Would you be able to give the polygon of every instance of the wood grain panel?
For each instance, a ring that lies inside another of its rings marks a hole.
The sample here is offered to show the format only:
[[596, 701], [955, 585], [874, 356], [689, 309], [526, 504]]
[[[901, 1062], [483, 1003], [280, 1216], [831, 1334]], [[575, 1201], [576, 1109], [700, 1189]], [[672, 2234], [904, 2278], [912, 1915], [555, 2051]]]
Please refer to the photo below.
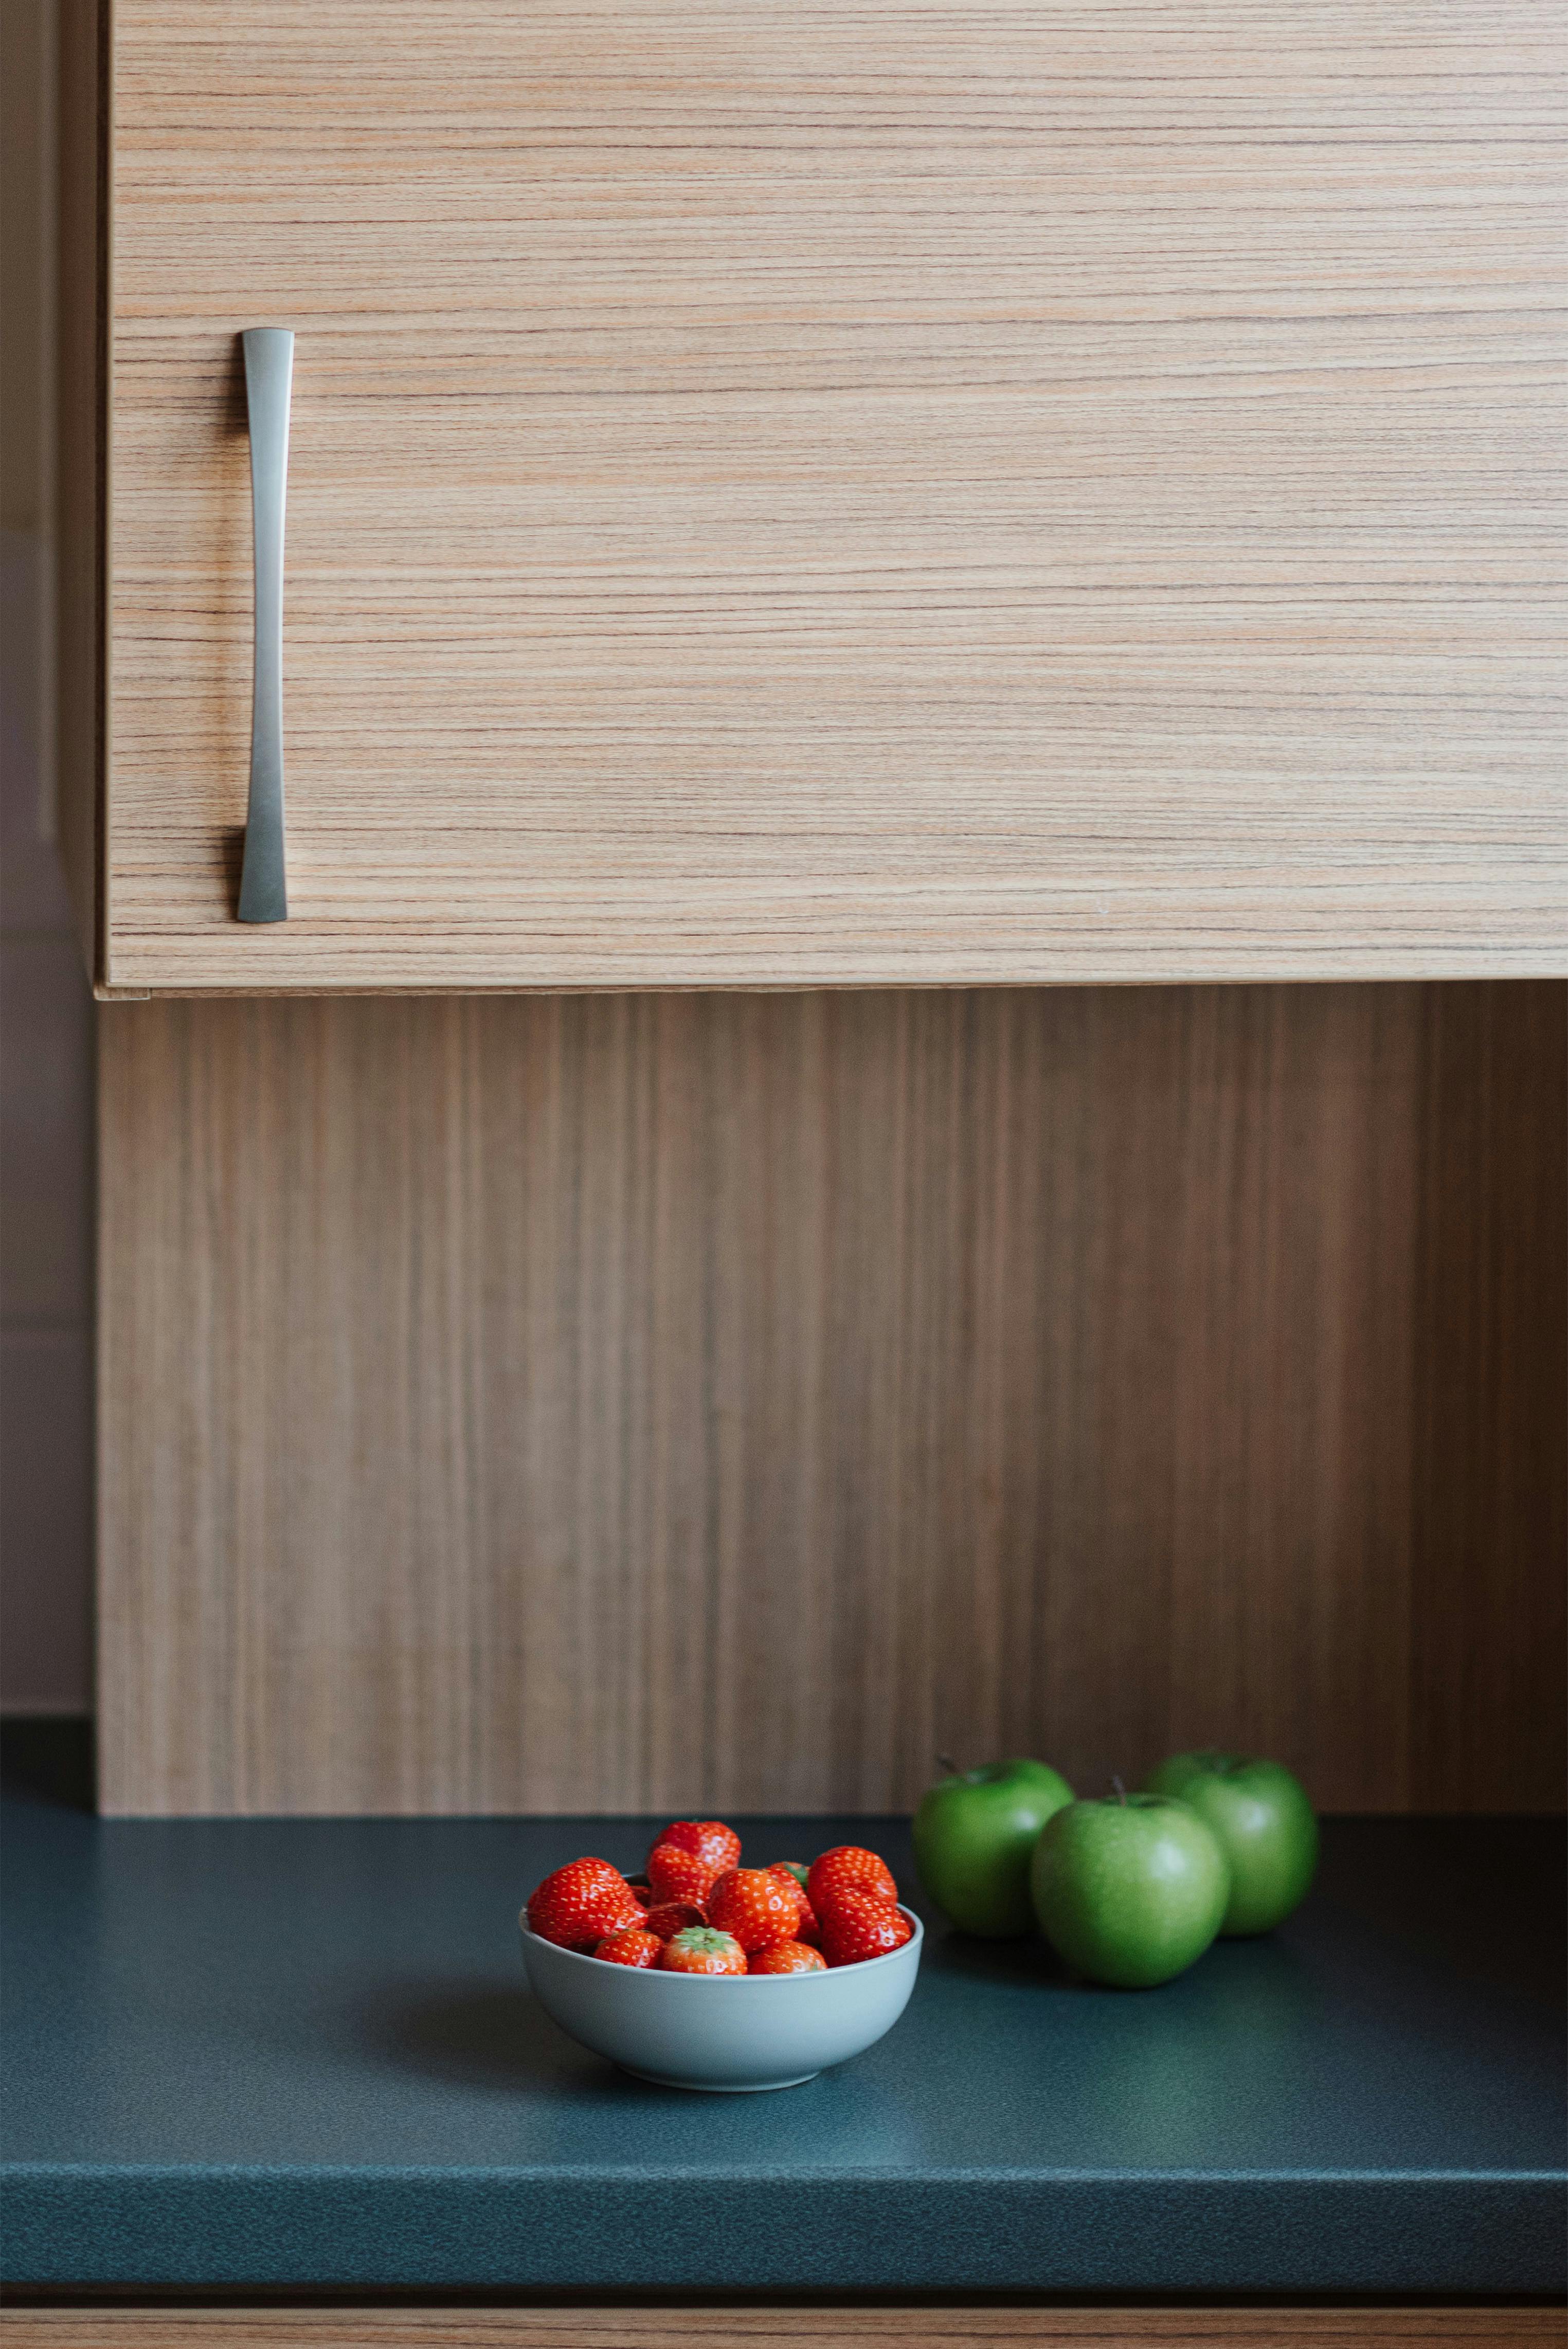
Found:
[[670, 2343], [698, 2342], [715, 2349], [746, 2349], [771, 2343], [806, 2344], [805, 2349], [847, 2349], [864, 2343], [953, 2344], [974, 2349], [1002, 2344], [1170, 2344], [1170, 2349], [1550, 2349], [1564, 2338], [1563, 2312], [1544, 2307], [1106, 2309], [936, 2305], [826, 2307], [750, 2305], [739, 2307], [289, 2307], [26, 2308], [0, 2312], [0, 2339], [17, 2349], [662, 2349]]
[[[1560, 271], [1561, 47], [1533, 0], [1314, 0], [916, 7], [898, 0], [584, 0], [518, 10], [507, 1], [120, 0], [117, 11], [111, 981], [161, 989], [611, 988], [1523, 973], [1568, 968], [1568, 816], [1562, 790]], [[297, 328], [286, 630], [292, 921], [257, 931], [233, 921], [249, 724], [248, 511], [237, 330], [270, 321]]]
[[1561, 1613], [1565, 1424], [1561, 1270], [1568, 989], [1535, 985], [118, 1005], [102, 1013], [100, 1747], [104, 1806], [125, 1813], [897, 1808], [918, 1796], [935, 1753], [1044, 1752], [1089, 1785], [1189, 1744], [1231, 1738], [1291, 1760], [1327, 1809], [1557, 1808], [1563, 1770]]
[[[1464, 1808], [1466, 1782], [1480, 1768], [1500, 1809], [1530, 1806], [1565, 1768], [1562, 1733], [1568, 1573], [1541, 1574], [1542, 1559], [1568, 1564], [1568, 1470], [1563, 1464], [1568, 1367], [1568, 1133], [1562, 1072], [1568, 1061], [1563, 997], [1553, 988], [1479, 988], [1432, 996], [1423, 1044], [1424, 1132], [1417, 1347], [1416, 1547], [1423, 1564], [1420, 1606], [1413, 1619], [1413, 1775], [1434, 1809]], [[1521, 1726], [1506, 1764], [1486, 1755], [1490, 1723], [1508, 1716]], [[1443, 1274], [1456, 1261], [1470, 1268], [1463, 1281]]]
[[56, 385], [56, 791], [58, 843], [86, 966], [95, 978], [105, 969], [103, 796], [107, 703], [107, 508], [109, 301], [106, 234], [107, 34], [98, 0], [57, 0], [59, 104]]

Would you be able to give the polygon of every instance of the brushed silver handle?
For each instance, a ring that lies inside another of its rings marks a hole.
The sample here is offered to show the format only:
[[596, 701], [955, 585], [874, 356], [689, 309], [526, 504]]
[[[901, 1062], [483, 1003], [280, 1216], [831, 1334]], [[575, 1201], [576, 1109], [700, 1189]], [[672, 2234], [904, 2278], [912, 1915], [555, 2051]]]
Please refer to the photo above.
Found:
[[251, 460], [254, 585], [254, 634], [252, 744], [246, 830], [238, 911], [239, 921], [259, 925], [287, 919], [284, 794], [282, 645], [285, 513], [294, 335], [289, 329], [260, 328], [243, 333]]

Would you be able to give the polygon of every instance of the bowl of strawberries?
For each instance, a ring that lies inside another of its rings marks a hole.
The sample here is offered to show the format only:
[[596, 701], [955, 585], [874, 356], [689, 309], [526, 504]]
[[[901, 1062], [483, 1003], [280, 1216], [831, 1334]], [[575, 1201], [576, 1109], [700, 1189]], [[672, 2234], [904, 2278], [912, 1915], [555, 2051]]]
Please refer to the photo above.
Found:
[[923, 1931], [919, 1920], [898, 1902], [895, 1878], [877, 1853], [857, 1846], [836, 1846], [813, 1860], [742, 1867], [740, 1837], [722, 1821], [674, 1821], [657, 1837], [642, 1874], [628, 1878], [606, 1860], [584, 1857], [551, 1872], [532, 1893], [520, 1919], [526, 1978], [546, 2013], [574, 2039], [638, 2076], [665, 2085], [726, 2094], [795, 2086], [873, 2045], [899, 2018], [914, 1987]]

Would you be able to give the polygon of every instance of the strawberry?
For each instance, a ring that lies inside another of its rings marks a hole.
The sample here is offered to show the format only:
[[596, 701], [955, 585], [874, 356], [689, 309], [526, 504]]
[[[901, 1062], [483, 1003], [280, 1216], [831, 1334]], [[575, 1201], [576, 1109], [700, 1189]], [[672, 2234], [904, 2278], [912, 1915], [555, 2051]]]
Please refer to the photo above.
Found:
[[708, 1921], [701, 1908], [690, 1902], [670, 1901], [655, 1905], [646, 1912], [641, 1921], [646, 1930], [655, 1935], [662, 1943], [688, 1927], [703, 1925]]
[[897, 1886], [891, 1874], [878, 1856], [864, 1847], [838, 1846], [819, 1856], [808, 1870], [807, 1888], [811, 1905], [825, 1926], [827, 1913], [848, 1891], [867, 1892], [891, 1905], [897, 1902]]
[[820, 1927], [806, 1890], [808, 1871], [805, 1863], [792, 1862], [773, 1863], [768, 1872], [787, 1877], [796, 1884], [801, 1896], [801, 1916], [795, 1930], [795, 1940], [809, 1946], [818, 1946], [820, 1942]]
[[525, 1913], [529, 1929], [543, 1939], [566, 1948], [592, 1952], [599, 1941], [627, 1926], [640, 1924], [642, 1913], [621, 1872], [601, 1858], [583, 1857], [547, 1876], [529, 1898]]
[[595, 1957], [610, 1962], [642, 1969], [653, 1968], [658, 1965], [664, 1944], [658, 1936], [639, 1927], [628, 1927], [600, 1941], [593, 1953]]
[[722, 1822], [680, 1820], [670, 1823], [655, 1839], [655, 1847], [664, 1844], [690, 1852], [709, 1864], [714, 1876], [739, 1864], [742, 1847], [740, 1837]]
[[700, 1856], [677, 1846], [659, 1844], [649, 1855], [648, 1872], [656, 1904], [685, 1900], [703, 1907], [712, 1885], [722, 1869]]
[[663, 1944], [659, 1962], [662, 1969], [689, 1974], [715, 1976], [744, 1975], [747, 1971], [746, 1954], [732, 1936], [706, 1926], [688, 1927]]
[[825, 1911], [822, 1920], [823, 1949], [827, 1964], [833, 1968], [857, 1963], [890, 1953], [910, 1940], [913, 1929], [909, 1920], [897, 1907], [863, 1890], [846, 1889], [833, 1907]]
[[793, 1878], [763, 1869], [731, 1869], [716, 1879], [707, 1904], [709, 1921], [719, 1930], [732, 1934], [748, 1954], [795, 1938], [801, 1912], [801, 1895]]
[[749, 1957], [748, 1974], [795, 1974], [826, 1970], [826, 1962], [819, 1951], [796, 1940], [771, 1945]]

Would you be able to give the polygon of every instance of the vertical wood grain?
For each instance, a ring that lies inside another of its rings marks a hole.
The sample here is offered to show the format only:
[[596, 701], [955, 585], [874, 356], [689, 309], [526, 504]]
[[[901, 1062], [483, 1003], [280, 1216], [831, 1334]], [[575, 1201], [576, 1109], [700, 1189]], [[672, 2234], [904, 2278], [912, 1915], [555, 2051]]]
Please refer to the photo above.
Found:
[[[1422, 1044], [1424, 1155], [1420, 1200], [1417, 1412], [1416, 1552], [1420, 1569], [1411, 1650], [1414, 1776], [1434, 1808], [1479, 1807], [1471, 1790], [1485, 1785], [1496, 1808], [1525, 1807], [1564, 1781], [1563, 1713], [1568, 1552], [1568, 1477], [1563, 1465], [1568, 1386], [1568, 1131], [1563, 1072], [1568, 1065], [1568, 989], [1446, 989], [1428, 1003]], [[1499, 1746], [1499, 1725], [1514, 1724]]]
[[163, 1004], [109, 1008], [103, 1016], [101, 1745], [105, 1806], [124, 1812], [888, 1807], [913, 1800], [939, 1747], [970, 1757], [1033, 1749], [1091, 1785], [1186, 1742], [1232, 1737], [1293, 1761], [1327, 1809], [1555, 1807], [1562, 1785], [1561, 1661], [1564, 989], [1527, 985]]

